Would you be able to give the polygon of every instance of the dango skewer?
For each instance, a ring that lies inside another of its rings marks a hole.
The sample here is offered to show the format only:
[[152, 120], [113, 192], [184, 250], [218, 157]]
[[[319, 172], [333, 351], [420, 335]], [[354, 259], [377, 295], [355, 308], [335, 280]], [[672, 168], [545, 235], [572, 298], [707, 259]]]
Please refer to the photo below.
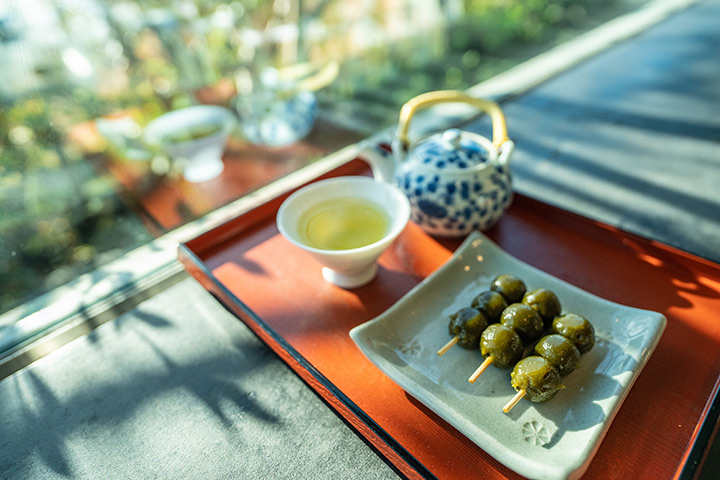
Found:
[[[522, 352], [522, 340], [516, 338], [517, 334], [495, 325], [492, 329], [486, 329], [481, 337], [480, 345], [481, 353], [485, 356], [484, 360], [468, 379], [469, 383], [474, 383], [490, 365], [494, 364], [500, 368], [509, 366], [517, 361]], [[502, 324], [502, 316], [509, 305], [520, 301], [526, 291], [526, 286], [520, 278], [512, 274], [503, 274], [495, 277], [490, 283], [490, 289], [482, 293], [473, 301], [473, 305], [483, 305], [494, 310], [497, 320]], [[502, 354], [503, 358], [498, 358]]]
[[517, 393], [502, 409], [507, 414], [519, 401], [527, 396], [531, 401], [538, 402], [547, 401], [554, 397], [557, 392], [565, 387], [560, 382], [560, 377], [569, 374], [579, 366], [580, 356], [590, 350], [594, 344], [594, 330], [591, 324], [582, 316], [573, 313], [569, 313], [555, 318], [552, 323], [550, 334], [542, 338], [536, 345], [534, 349], [534, 355], [525, 358], [516, 365], [511, 374], [511, 382]]
[[[506, 300], [500, 293], [490, 290], [485, 290], [476, 296], [471, 302], [471, 306], [463, 308], [450, 316], [449, 331], [453, 337], [442, 347], [437, 352], [438, 356], [442, 356], [454, 346], [459, 343], [463, 348], [474, 349], [478, 347], [480, 336], [489, 325], [498, 322], [502, 312], [507, 306]], [[479, 312], [481, 318], [477, 318]]]
[[448, 351], [459, 342], [459, 338], [456, 334], [442, 347], [437, 351], [437, 355], [440, 356], [444, 355]]
[[504, 413], [508, 413], [514, 406], [522, 400], [526, 394], [526, 389], [521, 389], [516, 392], [516, 393], [508, 403], [503, 407], [503, 411]]
[[474, 349], [478, 348], [480, 336], [489, 323], [481, 311], [472, 307], [463, 307], [449, 317], [450, 320], [448, 328], [449, 332], [453, 337], [442, 347], [438, 350], [437, 354], [441, 356], [451, 349], [455, 344], [467, 349]]
[[[500, 322], [504, 325], [517, 331], [521, 338], [523, 345], [528, 346], [537, 339], [541, 334], [543, 327], [549, 327], [553, 319], [560, 314], [560, 303], [557, 297], [552, 291], [542, 288], [528, 292], [523, 280], [511, 274], [502, 274], [491, 281], [491, 289], [501, 293], [515, 303], [501, 313]], [[516, 353], [501, 364], [496, 364], [495, 357], [499, 352], [507, 353], [507, 346], [501, 349], [496, 345], [497, 341], [490, 340], [486, 342], [481, 339], [481, 351], [486, 346], [482, 354], [487, 358], [467, 380], [472, 384], [492, 363], [501, 368], [507, 368], [517, 363], [522, 356], [522, 352]]]
[[541, 334], [543, 322], [539, 314], [533, 309], [526, 305], [517, 303], [509, 306], [503, 311], [500, 317], [500, 323], [489, 327], [483, 332], [480, 342], [480, 350], [485, 359], [467, 380], [473, 384], [490, 365], [500, 368], [509, 368], [518, 362], [522, 356], [524, 347], [537, 339]]
[[494, 358], [493, 356], [488, 356], [475, 371], [471, 375], [468, 379], [469, 383], [474, 383], [490, 365], [492, 365]]

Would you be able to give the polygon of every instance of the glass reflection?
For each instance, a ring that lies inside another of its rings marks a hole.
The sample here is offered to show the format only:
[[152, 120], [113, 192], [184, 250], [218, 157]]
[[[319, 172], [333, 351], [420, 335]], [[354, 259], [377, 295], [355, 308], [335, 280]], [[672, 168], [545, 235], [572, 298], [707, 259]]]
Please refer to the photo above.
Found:
[[[384, 1], [348, 0], [145, 0], [8, 0], [0, 4], [0, 62], [3, 74], [0, 96], [0, 314], [105, 263], [252, 190], [395, 122], [399, 108], [407, 99], [428, 90], [469, 87], [641, 1], [543, 0], [529, 2], [490, 0]], [[198, 104], [224, 105], [246, 122], [232, 133], [226, 148], [225, 185], [235, 185], [220, 196], [217, 189], [186, 185], [172, 156], [149, 146], [143, 137], [146, 124], [165, 113]], [[148, 199], [166, 203], [155, 209]]]

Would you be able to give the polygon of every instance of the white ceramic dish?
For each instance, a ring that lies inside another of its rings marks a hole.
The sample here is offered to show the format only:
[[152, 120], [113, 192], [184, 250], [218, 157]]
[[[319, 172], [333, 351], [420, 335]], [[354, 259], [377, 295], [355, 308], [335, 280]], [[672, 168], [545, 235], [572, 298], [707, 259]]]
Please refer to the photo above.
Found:
[[[584, 473], [627, 394], [658, 343], [666, 323], [665, 317], [658, 313], [620, 305], [597, 297], [522, 262], [505, 252], [482, 234], [473, 231], [446, 263], [380, 316], [351, 330], [351, 337], [365, 355], [398, 385], [449, 423], [497, 460], [524, 476], [540, 479], [578, 478]], [[536, 404], [524, 399], [506, 415], [501, 409], [515, 393], [510, 385], [509, 370], [490, 367], [473, 385], [466, 380], [483, 359], [479, 353], [455, 346], [441, 358], [435, 352], [450, 339], [447, 328], [448, 315], [469, 304], [476, 294], [487, 289], [492, 278], [501, 273], [514, 273], [524, 280], [529, 290], [542, 287], [552, 289], [560, 299], [564, 312], [577, 312], [593, 322], [596, 333], [596, 346], [583, 356], [581, 366], [562, 380], [567, 387], [549, 402]]]

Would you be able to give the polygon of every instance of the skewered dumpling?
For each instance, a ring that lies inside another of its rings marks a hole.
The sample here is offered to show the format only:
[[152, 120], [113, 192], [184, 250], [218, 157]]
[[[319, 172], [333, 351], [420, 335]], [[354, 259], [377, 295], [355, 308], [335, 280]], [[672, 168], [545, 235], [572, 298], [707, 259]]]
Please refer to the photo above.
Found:
[[526, 286], [522, 279], [512, 274], [507, 273], [499, 275], [492, 280], [490, 286], [490, 290], [498, 292], [504, 296], [508, 304], [521, 302], [523, 297], [526, 292]]
[[508, 305], [502, 294], [491, 290], [486, 290], [477, 295], [472, 301], [471, 306], [481, 311], [490, 323], [495, 323], [499, 322], [501, 313]]
[[493, 324], [488, 326], [481, 336], [480, 345], [481, 354], [485, 357], [493, 357], [493, 365], [500, 368], [507, 368], [512, 366], [520, 360], [523, 352], [523, 343], [518, 334], [512, 329], [501, 324]]
[[516, 331], [520, 336], [524, 344], [526, 345], [535, 340], [541, 335], [543, 327], [543, 321], [539, 314], [530, 306], [520, 303], [515, 303], [508, 306], [502, 313], [499, 321], [504, 325]]
[[526, 398], [534, 402], [542, 402], [550, 400], [556, 395], [559, 390], [566, 388], [560, 382], [560, 376], [558, 373], [545, 358], [533, 355], [524, 358], [518, 362], [511, 372], [511, 385], [517, 391], [523, 390]]
[[559, 300], [555, 293], [550, 290], [543, 288], [539, 288], [526, 293], [525, 294], [521, 302], [535, 309], [540, 315], [546, 328], [550, 327], [551, 324], [555, 317], [561, 314], [561, 305]]
[[577, 347], [582, 355], [593, 348], [595, 341], [594, 327], [586, 318], [578, 314], [572, 313], [567, 313], [557, 317], [553, 321], [551, 327], [551, 331], [564, 336], [571, 340]]
[[487, 327], [489, 323], [483, 314], [477, 309], [470, 307], [465, 307], [450, 315], [449, 330], [450, 336], [456, 336], [458, 340], [457, 344], [462, 347], [468, 349], [475, 349], [479, 348], [480, 336]]
[[574, 343], [564, 336], [557, 334], [553, 334], [542, 337], [533, 350], [535, 354], [544, 358], [556, 369], [561, 376], [567, 375], [576, 369], [580, 364], [581, 353]]

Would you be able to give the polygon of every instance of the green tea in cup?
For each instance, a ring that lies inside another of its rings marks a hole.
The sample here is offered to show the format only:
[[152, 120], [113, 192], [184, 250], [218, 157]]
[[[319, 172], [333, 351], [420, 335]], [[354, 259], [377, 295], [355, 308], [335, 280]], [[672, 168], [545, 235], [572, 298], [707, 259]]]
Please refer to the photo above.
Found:
[[390, 218], [380, 205], [363, 198], [354, 197], [329, 200], [320, 203], [307, 210], [299, 219], [299, 233], [304, 242], [311, 247], [326, 250], [346, 250], [363, 247], [381, 240], [387, 233], [390, 227]]
[[287, 197], [278, 209], [276, 221], [279, 232], [289, 241], [313, 257], [322, 267], [322, 276], [328, 282], [343, 288], [355, 288], [366, 284], [374, 279], [378, 270], [377, 264], [378, 258], [403, 231], [410, 217], [410, 204], [408, 198], [394, 185], [362, 176], [346, 176], [330, 178], [314, 182], [301, 188]]

